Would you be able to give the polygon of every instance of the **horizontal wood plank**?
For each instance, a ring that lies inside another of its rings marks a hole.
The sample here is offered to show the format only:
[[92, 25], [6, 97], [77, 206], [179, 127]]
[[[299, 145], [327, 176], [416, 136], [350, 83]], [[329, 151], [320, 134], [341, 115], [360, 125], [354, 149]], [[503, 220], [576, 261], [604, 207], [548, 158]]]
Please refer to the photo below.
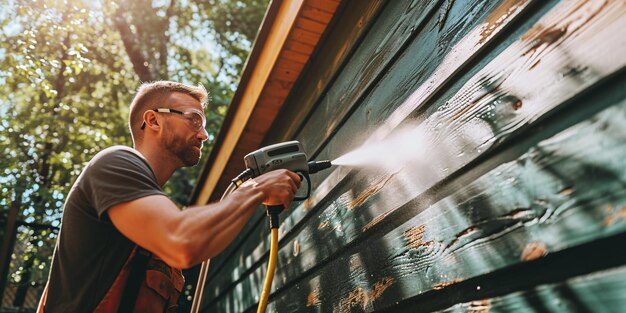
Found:
[[[286, 44], [286, 48], [289, 50], [292, 50], [296, 52], [307, 54], [311, 54], [315, 47], [309, 44], [302, 43], [295, 41], [291, 41]], [[304, 67], [301, 64], [300, 67]], [[293, 62], [291, 63], [295, 63], [297, 62]]]
[[332, 14], [328, 12], [315, 7], [309, 5], [305, 5], [302, 10], [301, 12], [302, 16], [306, 17], [312, 20], [324, 23], [329, 23], [332, 18]]
[[[423, 1], [413, 2], [405, 1], [401, 2], [390, 3], [388, 8], [382, 15], [363, 42], [351, 58], [350, 61], [338, 76], [335, 82], [324, 96], [303, 129], [295, 135], [305, 146], [310, 155], [314, 155], [323, 141], [328, 139], [351, 110], [360, 103], [358, 101], [368, 89], [368, 87], [376, 83], [379, 76], [384, 75], [384, 71], [399, 53], [403, 52], [406, 44], [410, 43], [416, 34], [427, 31], [425, 23], [436, 8], [437, 1]], [[470, 3], [469, 8], [477, 3]], [[325, 132], [320, 134], [320, 129]]]
[[339, 4], [340, 1], [334, 0], [311, 0], [307, 2], [307, 6], [309, 6], [328, 12], [334, 12]]
[[292, 61], [299, 63], [304, 64], [308, 61], [309, 55], [291, 50], [283, 50], [281, 53], [281, 57], [286, 59]]
[[302, 43], [311, 45], [316, 44], [319, 40], [321, 36], [321, 34], [320, 33], [316, 33], [302, 29], [298, 28], [296, 28], [292, 30], [292, 31], [289, 38]]
[[326, 24], [310, 19], [306, 18], [300, 18], [296, 23], [297, 26], [305, 30], [320, 34], [323, 33], [326, 27]]
[[468, 312], [552, 312], [556, 313], [565, 312], [578, 312], [582, 311], [595, 312], [621, 312], [626, 306], [626, 267], [603, 271], [575, 278], [559, 283], [541, 285], [534, 288], [509, 294], [504, 296], [479, 300], [458, 304], [453, 307], [442, 311], [443, 313]]

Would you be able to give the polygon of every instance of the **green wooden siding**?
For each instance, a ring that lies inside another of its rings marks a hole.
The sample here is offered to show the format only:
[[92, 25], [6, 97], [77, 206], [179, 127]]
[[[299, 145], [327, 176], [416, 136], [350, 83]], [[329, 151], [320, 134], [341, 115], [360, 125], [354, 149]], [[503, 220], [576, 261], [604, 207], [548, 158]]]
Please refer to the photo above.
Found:
[[[278, 119], [299, 121], [282, 130], [275, 125], [266, 143], [289, 139], [299, 139], [314, 159], [333, 158], [409, 126], [426, 137], [415, 139], [430, 152], [393, 169], [337, 168], [313, 177], [314, 194], [309, 201], [294, 204], [282, 218], [278, 265], [268, 309], [279, 312], [466, 311], [486, 305], [494, 311], [543, 309], [557, 312], [559, 305], [587, 308], [600, 303], [587, 296], [555, 294], [554, 290], [598, 290], [623, 286], [604, 272], [626, 262], [623, 253], [605, 255], [609, 260], [566, 259], [568, 255], [605, 254], [603, 247], [624, 244], [626, 235], [626, 38], [626, 4], [615, 1], [390, 1], [382, 5], [375, 3], [342, 14], [367, 17], [370, 21], [358, 41], [351, 41], [351, 52], [346, 55], [343, 33], [328, 36], [325, 52], [346, 57], [331, 80], [326, 72], [313, 68], [300, 85], [314, 84], [321, 79], [329, 84], [322, 90], [308, 91], [305, 105], [290, 97], [292, 107], [312, 108], [309, 113], [287, 108]], [[226, 251], [212, 262], [203, 305], [207, 312], [254, 312], [266, 271], [269, 243], [266, 219], [260, 212]], [[603, 309], [626, 307], [626, 297], [613, 292]], [[615, 273], [623, 278], [623, 268]]]
[[491, 312], [495, 313], [502, 312], [517, 312], [521, 313], [532, 312], [556, 312], [560, 313], [579, 312], [593, 312], [602, 313], [619, 312], [623, 307], [626, 290], [626, 268], [621, 267], [616, 269], [604, 271], [580, 277], [576, 277], [559, 283], [540, 285], [533, 288], [509, 294], [505, 296], [485, 299], [459, 304], [442, 312], [448, 313], [457, 312]]

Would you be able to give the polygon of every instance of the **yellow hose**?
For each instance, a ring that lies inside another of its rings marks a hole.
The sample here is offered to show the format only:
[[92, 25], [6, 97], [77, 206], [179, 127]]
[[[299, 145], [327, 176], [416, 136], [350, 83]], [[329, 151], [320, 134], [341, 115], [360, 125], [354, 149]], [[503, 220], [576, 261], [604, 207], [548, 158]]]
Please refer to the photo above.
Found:
[[271, 291], [271, 287], [273, 280], [276, 265], [278, 248], [278, 228], [271, 228], [271, 240], [269, 260], [267, 273], [258, 307], [257, 313], [265, 313], [266, 309], [268, 298]]

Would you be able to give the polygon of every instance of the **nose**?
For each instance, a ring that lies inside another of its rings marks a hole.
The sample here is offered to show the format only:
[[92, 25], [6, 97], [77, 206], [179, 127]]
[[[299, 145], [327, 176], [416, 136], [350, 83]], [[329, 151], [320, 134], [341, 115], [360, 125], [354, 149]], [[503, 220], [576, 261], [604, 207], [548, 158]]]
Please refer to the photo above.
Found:
[[203, 142], [207, 140], [208, 138], [208, 133], [206, 129], [205, 128], [201, 128], [200, 131], [197, 132], [197, 138], [198, 138]]

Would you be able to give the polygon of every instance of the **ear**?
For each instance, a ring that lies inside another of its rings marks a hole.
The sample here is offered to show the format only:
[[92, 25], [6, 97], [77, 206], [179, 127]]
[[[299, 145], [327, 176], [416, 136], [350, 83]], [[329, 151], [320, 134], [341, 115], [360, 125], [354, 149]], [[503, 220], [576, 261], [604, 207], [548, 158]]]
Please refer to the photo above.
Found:
[[148, 110], [144, 112], [143, 119], [145, 122], [145, 128], [149, 128], [153, 130], [158, 131], [160, 128], [160, 122], [158, 116], [154, 111]]

